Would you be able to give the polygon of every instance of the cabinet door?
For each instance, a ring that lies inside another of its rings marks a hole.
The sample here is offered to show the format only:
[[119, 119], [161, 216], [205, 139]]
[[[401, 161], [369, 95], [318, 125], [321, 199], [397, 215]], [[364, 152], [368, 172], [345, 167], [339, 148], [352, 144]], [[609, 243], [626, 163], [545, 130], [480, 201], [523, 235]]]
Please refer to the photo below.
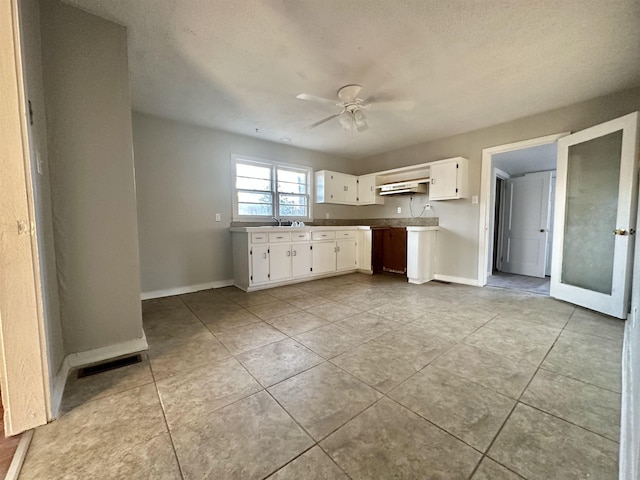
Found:
[[429, 187], [429, 200], [442, 200], [459, 198], [458, 193], [458, 163], [454, 161], [435, 164], [431, 166], [431, 179]]
[[270, 251], [269, 256], [269, 272], [270, 274], [269, 279], [272, 281], [283, 280], [291, 277], [291, 244], [272, 244], [268, 247]]
[[325, 177], [325, 203], [341, 203], [344, 197], [343, 185], [342, 178], [343, 174], [327, 171]]
[[343, 195], [342, 202], [349, 204], [358, 204], [358, 178], [352, 175], [342, 174], [342, 183]]
[[388, 272], [405, 274], [407, 267], [407, 233], [405, 228], [389, 228], [384, 231], [383, 248], [383, 270]]
[[264, 283], [268, 282], [269, 278], [269, 258], [268, 247], [266, 246], [255, 246], [251, 247], [251, 275], [250, 279], [252, 285]]
[[358, 177], [358, 203], [361, 205], [365, 205], [379, 203], [383, 203], [377, 200], [378, 197], [381, 201], [383, 198], [376, 195], [375, 184], [376, 175], [366, 175]]
[[292, 277], [296, 278], [310, 275], [312, 262], [311, 253], [312, 251], [309, 244], [293, 244], [291, 247], [291, 257]]
[[312, 247], [312, 273], [316, 274], [323, 273], [332, 272], [336, 270], [336, 242], [322, 242], [320, 243], [313, 243]]
[[336, 269], [339, 270], [353, 269], [357, 268], [357, 247], [356, 240], [341, 240], [337, 242], [336, 263]]
[[431, 180], [429, 184], [429, 200], [453, 200], [463, 197], [463, 192], [461, 191], [460, 178], [463, 171], [457, 161], [454, 160], [450, 162], [441, 162], [431, 165]]

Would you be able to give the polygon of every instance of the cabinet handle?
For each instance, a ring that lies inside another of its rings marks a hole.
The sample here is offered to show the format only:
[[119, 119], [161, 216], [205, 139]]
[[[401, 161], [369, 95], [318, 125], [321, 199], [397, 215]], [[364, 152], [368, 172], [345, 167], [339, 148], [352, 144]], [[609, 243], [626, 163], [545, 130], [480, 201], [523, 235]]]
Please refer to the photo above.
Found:
[[293, 256], [296, 256], [297, 254], [296, 250], [293, 250]]
[[435, 178], [431, 178], [431, 183], [432, 185], [436, 183], [435, 180]]
[[287, 251], [287, 257], [290, 257], [291, 255], [291, 251]]
[[284, 237], [282, 236], [278, 236], [275, 238], [279, 239], [283, 239]]

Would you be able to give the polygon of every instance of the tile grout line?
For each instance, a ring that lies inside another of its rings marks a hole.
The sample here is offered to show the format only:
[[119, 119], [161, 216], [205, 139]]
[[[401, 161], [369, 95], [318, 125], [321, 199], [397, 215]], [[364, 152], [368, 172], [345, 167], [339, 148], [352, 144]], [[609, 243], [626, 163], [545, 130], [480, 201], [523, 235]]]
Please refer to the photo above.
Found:
[[520, 402], [525, 406], [524, 402], [521, 402], [522, 397], [533, 381], [544, 362], [554, 347], [572, 316], [575, 311], [575, 307], [567, 321], [556, 337], [554, 341], [547, 351], [545, 355], [538, 365], [535, 371], [518, 397], [514, 405], [493, 438], [482, 457], [480, 461], [469, 478], [473, 476], [486, 456], [510, 471], [512, 471], [512, 469], [504, 465], [493, 458], [487, 455], [495, 443], [500, 434], [511, 417]]
[[183, 468], [179, 458], [177, 452], [175, 444], [172, 433], [167, 420], [165, 411], [159, 391], [157, 385], [153, 371], [151, 368], [151, 373], [153, 380], [154, 387], [156, 394], [161, 410], [171, 445], [181, 478], [183, 480], [185, 479]]

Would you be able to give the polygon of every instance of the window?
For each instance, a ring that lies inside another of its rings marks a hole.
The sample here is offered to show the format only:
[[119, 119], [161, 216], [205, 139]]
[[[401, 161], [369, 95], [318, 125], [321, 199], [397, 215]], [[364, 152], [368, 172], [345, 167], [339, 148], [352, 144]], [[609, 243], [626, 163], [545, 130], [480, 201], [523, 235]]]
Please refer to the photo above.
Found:
[[310, 190], [311, 169], [306, 167], [287, 165], [266, 161], [234, 156], [233, 168], [234, 182], [234, 218], [238, 220], [271, 218], [275, 217], [289, 219], [311, 219], [310, 207], [311, 203]]

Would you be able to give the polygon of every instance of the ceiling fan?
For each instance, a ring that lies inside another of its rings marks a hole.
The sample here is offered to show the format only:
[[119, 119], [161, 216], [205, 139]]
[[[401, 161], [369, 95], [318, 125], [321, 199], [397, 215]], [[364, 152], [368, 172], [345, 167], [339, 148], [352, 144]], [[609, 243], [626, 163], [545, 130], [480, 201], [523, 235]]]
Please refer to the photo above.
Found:
[[414, 101], [376, 101], [372, 96], [364, 100], [358, 97], [363, 86], [354, 84], [344, 86], [337, 91], [338, 101], [304, 93], [297, 95], [297, 99], [332, 105], [341, 109], [341, 111], [337, 113], [305, 127], [305, 128], [310, 129], [317, 127], [337, 117], [340, 123], [344, 128], [352, 131], [355, 130], [362, 132], [368, 129], [366, 118], [364, 111], [401, 111], [410, 110], [414, 105]]

